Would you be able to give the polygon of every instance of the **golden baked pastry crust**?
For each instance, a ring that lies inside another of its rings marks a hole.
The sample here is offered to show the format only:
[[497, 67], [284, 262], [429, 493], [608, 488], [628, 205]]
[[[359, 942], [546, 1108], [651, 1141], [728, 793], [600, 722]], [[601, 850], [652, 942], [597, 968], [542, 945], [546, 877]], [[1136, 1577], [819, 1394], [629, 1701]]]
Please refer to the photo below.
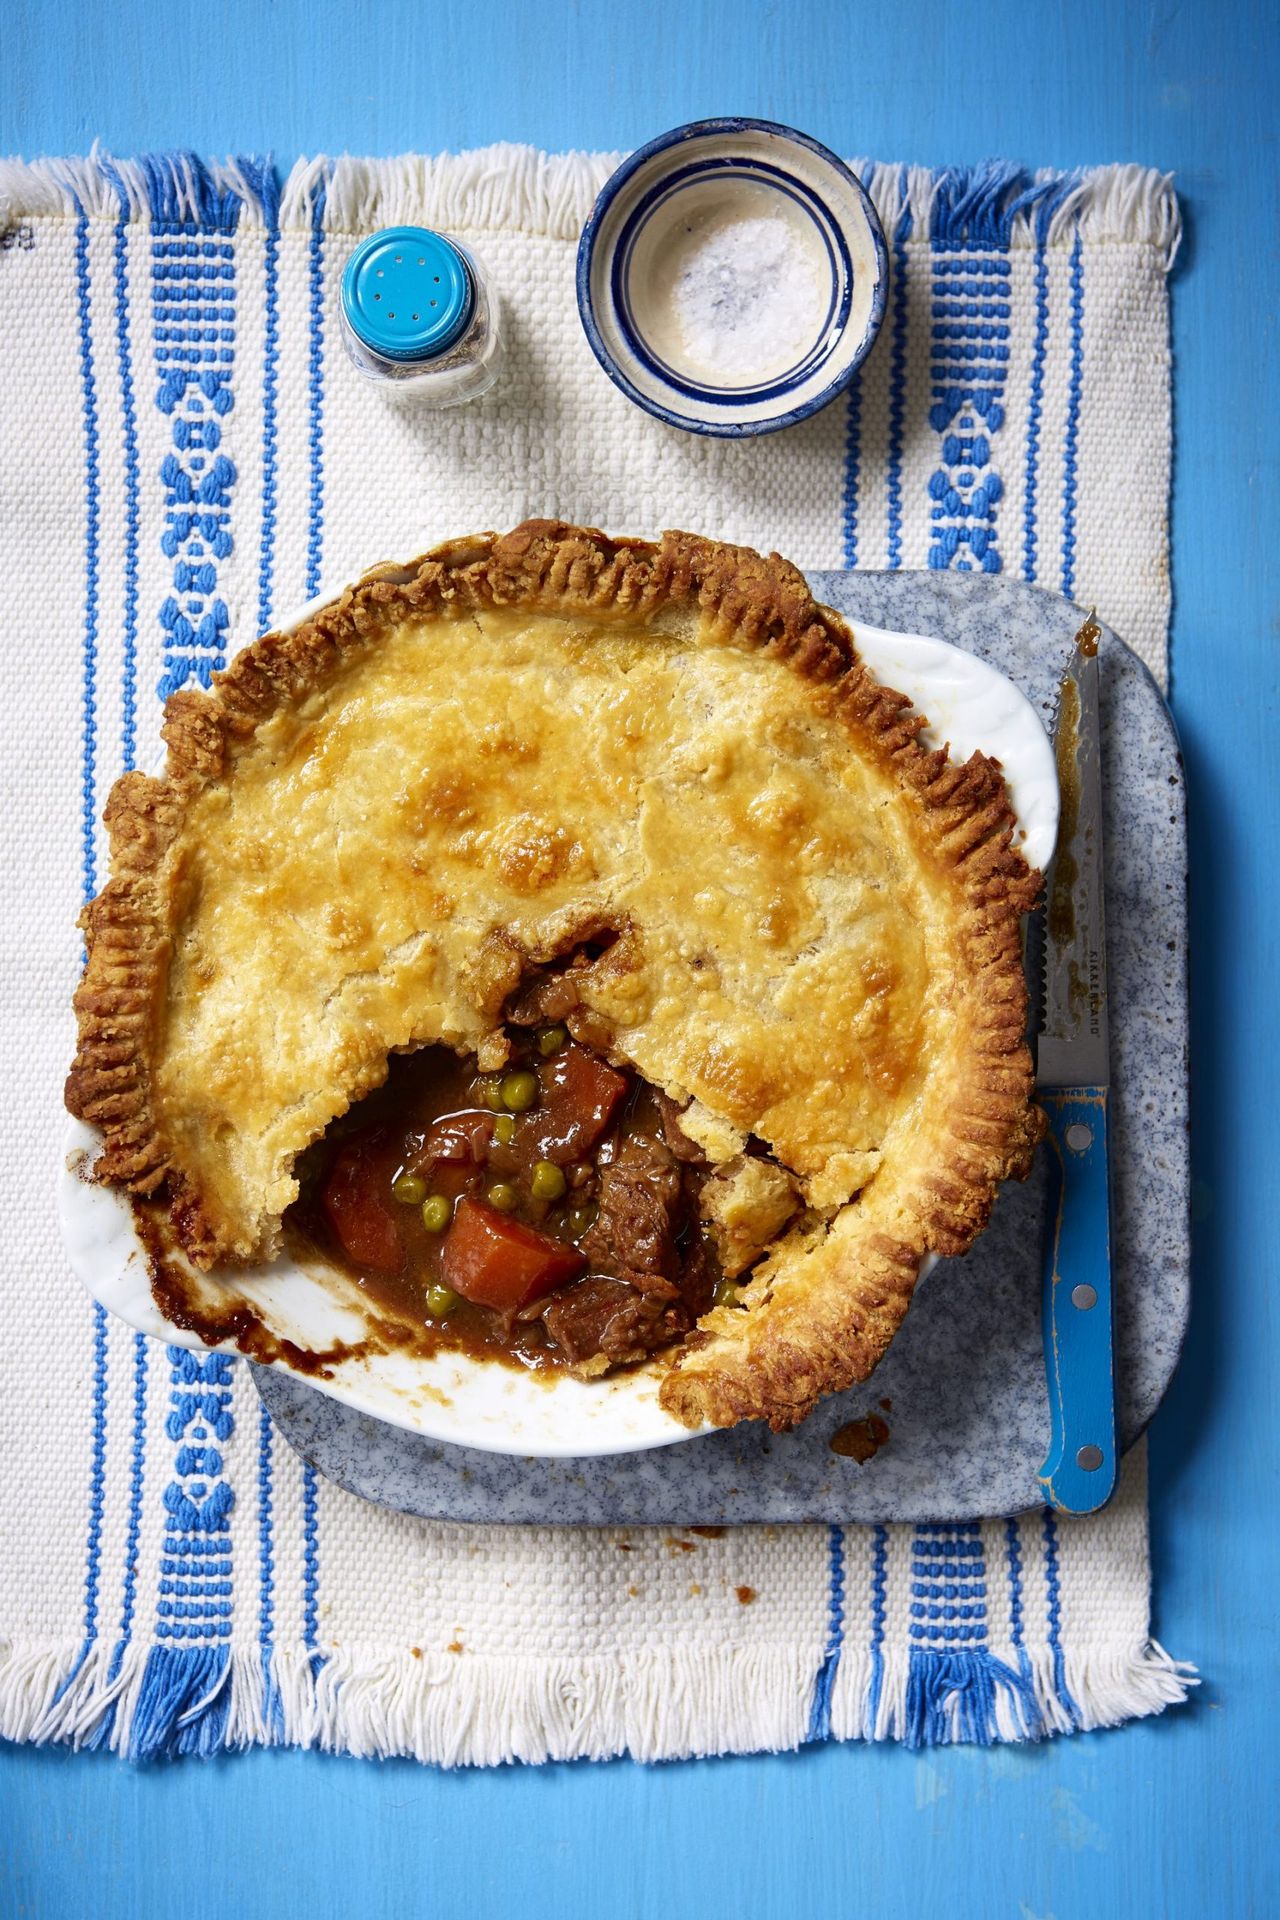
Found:
[[198, 1265], [253, 1261], [275, 1250], [299, 1152], [385, 1074], [388, 1054], [441, 1040], [500, 1065], [502, 1008], [528, 963], [545, 963], [605, 927], [617, 934], [581, 987], [609, 1053], [688, 1106], [683, 1125], [716, 1162], [732, 1162], [752, 1135], [797, 1177], [806, 1203], [751, 1275], [738, 1304], [706, 1315], [662, 1383], [662, 1403], [690, 1426], [761, 1417], [782, 1428], [873, 1369], [904, 1316], [923, 1255], [964, 1251], [984, 1225], [1000, 1180], [1024, 1174], [1042, 1125], [1031, 1098], [1019, 924], [1039, 885], [1014, 846], [1015, 822], [998, 766], [977, 754], [962, 768], [917, 741], [923, 719], [863, 667], [848, 630], [786, 561], [674, 532], [655, 545], [544, 521], [443, 546], [407, 568], [379, 570], [291, 634], [269, 636], [240, 653], [208, 694], [182, 691], [167, 703], [165, 776], [125, 775], [110, 795], [111, 880], [82, 916], [88, 949], [67, 1107], [103, 1131], [98, 1177], [144, 1195], [164, 1188], [176, 1232]]

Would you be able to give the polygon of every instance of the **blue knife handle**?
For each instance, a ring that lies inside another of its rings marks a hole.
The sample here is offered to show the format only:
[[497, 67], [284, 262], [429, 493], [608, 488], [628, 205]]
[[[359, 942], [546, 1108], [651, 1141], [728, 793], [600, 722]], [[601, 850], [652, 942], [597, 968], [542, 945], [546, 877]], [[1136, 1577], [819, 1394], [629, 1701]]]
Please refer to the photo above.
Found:
[[1090, 1513], [1105, 1503], [1115, 1487], [1117, 1467], [1115, 1430], [1106, 1093], [1104, 1089], [1041, 1090], [1037, 1096], [1049, 1120], [1048, 1146], [1054, 1166], [1043, 1287], [1043, 1335], [1052, 1427], [1049, 1453], [1039, 1475], [1051, 1505], [1067, 1513]]

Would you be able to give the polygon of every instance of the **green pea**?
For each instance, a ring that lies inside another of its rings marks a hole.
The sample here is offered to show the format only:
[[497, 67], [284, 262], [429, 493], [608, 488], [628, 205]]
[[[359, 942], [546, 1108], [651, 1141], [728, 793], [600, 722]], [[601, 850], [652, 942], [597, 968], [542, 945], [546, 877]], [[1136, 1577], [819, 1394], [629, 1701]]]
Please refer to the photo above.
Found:
[[504, 1112], [497, 1117], [494, 1124], [494, 1138], [497, 1143], [503, 1146], [508, 1146], [513, 1142], [515, 1131], [515, 1120], [512, 1114]]
[[734, 1307], [739, 1303], [740, 1295], [740, 1289], [728, 1279], [722, 1277], [717, 1284], [714, 1295], [714, 1304], [718, 1307]]
[[428, 1232], [442, 1233], [451, 1222], [452, 1208], [449, 1200], [444, 1194], [432, 1194], [426, 1198], [422, 1204], [422, 1221]]
[[584, 1233], [593, 1223], [597, 1214], [597, 1208], [594, 1203], [586, 1202], [574, 1206], [568, 1211], [567, 1222], [571, 1235], [576, 1237]]
[[444, 1318], [458, 1305], [459, 1297], [452, 1289], [437, 1283], [428, 1289], [426, 1300], [428, 1312], [436, 1319]]
[[567, 1029], [561, 1023], [542, 1029], [537, 1037], [537, 1045], [540, 1055], [547, 1057], [559, 1049], [567, 1040]]
[[421, 1205], [427, 1194], [427, 1186], [425, 1180], [418, 1174], [406, 1169], [401, 1171], [393, 1180], [391, 1190], [393, 1198], [398, 1202], [405, 1205]]
[[501, 1082], [501, 1099], [503, 1106], [513, 1113], [526, 1111], [535, 1104], [538, 1094], [538, 1083], [535, 1074], [528, 1070], [518, 1070], [505, 1075]]
[[539, 1160], [533, 1168], [530, 1182], [531, 1192], [536, 1200], [553, 1201], [559, 1199], [566, 1191], [566, 1178], [561, 1168], [547, 1160]]
[[489, 1078], [482, 1082], [479, 1089], [479, 1098], [482, 1104], [493, 1111], [501, 1111], [503, 1106], [502, 1087], [501, 1082], [496, 1078]]
[[506, 1182], [496, 1182], [488, 1188], [486, 1197], [490, 1205], [499, 1211], [510, 1212], [516, 1208], [519, 1198], [518, 1192], [515, 1186]]

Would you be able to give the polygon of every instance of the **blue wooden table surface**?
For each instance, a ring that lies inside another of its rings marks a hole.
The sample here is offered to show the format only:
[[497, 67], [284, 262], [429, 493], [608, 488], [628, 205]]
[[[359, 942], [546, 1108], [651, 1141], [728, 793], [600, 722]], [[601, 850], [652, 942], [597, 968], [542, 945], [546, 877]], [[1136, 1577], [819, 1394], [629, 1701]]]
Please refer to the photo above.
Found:
[[1276, 681], [1280, 654], [1277, 324], [1280, 230], [1276, 182], [1277, 36], [1265, 0], [844, 0], [373, 0], [244, 0], [194, 7], [148, 1], [10, 0], [0, 31], [0, 152], [82, 151], [96, 135], [119, 152], [181, 144], [205, 151], [432, 151], [514, 137], [548, 147], [627, 147], [676, 122], [723, 111], [761, 114], [802, 126], [840, 151], [942, 164], [1002, 156], [1037, 165], [1136, 159], [1177, 171], [1189, 229], [1174, 283], [1177, 419], [1173, 699], [1188, 758], [1192, 829], [1195, 1302], [1184, 1365], [1151, 1435], [1156, 1634], [1207, 1676], [1193, 1705], [1153, 1722], [1028, 1750], [909, 1752], [853, 1746], [647, 1770], [628, 1763], [456, 1774], [282, 1752], [139, 1772], [108, 1757], [0, 1750], [0, 1915], [135, 1920], [193, 1912], [233, 1916], [521, 1915], [526, 1920], [663, 1915], [663, 1920], [756, 1920], [812, 1912], [890, 1920], [1095, 1920], [1280, 1914], [1277, 1832], [1277, 1348], [1274, 1107], [1279, 915], [1272, 866], [1280, 840]]

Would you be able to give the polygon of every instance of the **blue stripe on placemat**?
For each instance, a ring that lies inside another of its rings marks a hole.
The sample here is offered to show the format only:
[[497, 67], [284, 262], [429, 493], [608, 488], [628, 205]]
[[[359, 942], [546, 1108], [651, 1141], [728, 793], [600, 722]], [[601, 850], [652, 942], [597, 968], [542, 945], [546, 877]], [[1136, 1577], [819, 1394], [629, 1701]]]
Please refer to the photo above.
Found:
[[1048, 339], [1048, 276], [1046, 242], [1043, 233], [1037, 235], [1035, 254], [1035, 313], [1028, 413], [1024, 522], [1024, 578], [1032, 585], [1036, 580], [1038, 530], [1037, 523], [1037, 502], [1039, 475], [1039, 454], [1044, 385], [1044, 373]]
[[278, 477], [278, 432], [277, 421], [279, 330], [279, 292], [278, 285], [280, 189], [274, 166], [269, 159], [242, 163], [250, 185], [258, 197], [265, 229], [263, 287], [264, 309], [262, 470], [261, 501], [262, 522], [260, 539], [257, 634], [268, 632], [272, 619]]
[[275, 1586], [274, 1546], [273, 1427], [266, 1406], [261, 1404], [259, 1418], [259, 1643], [262, 1672], [264, 1718], [272, 1738], [283, 1737], [283, 1707], [273, 1673]]
[[323, 540], [324, 486], [323, 460], [324, 346], [324, 265], [325, 235], [323, 227], [325, 192], [323, 182], [316, 196], [309, 250], [309, 347], [308, 380], [310, 476], [306, 591], [308, 598], [316, 596], [320, 586]]
[[983, 267], [993, 290], [1005, 297], [978, 299], [973, 279], [957, 281], [946, 272], [953, 258], [942, 251], [950, 225], [944, 220], [935, 225], [931, 295], [931, 402], [928, 421], [940, 439], [939, 462], [928, 480], [932, 533], [927, 559], [930, 570], [1001, 572], [1002, 562], [997, 543], [997, 508], [1005, 493], [996, 442], [1005, 422], [1004, 398], [1011, 308], [1008, 299], [1010, 266], [1005, 257], [992, 253], [975, 263]]
[[874, 1737], [883, 1684], [884, 1661], [883, 1648], [886, 1624], [886, 1577], [888, 1534], [886, 1526], [877, 1524], [873, 1530], [873, 1566], [871, 1590], [871, 1674], [867, 1723], [868, 1737]]
[[[164, 490], [163, 552], [172, 565], [171, 590], [158, 613], [166, 644], [165, 670], [156, 692], [162, 700], [190, 679], [203, 686], [224, 662], [230, 614], [217, 588], [219, 564], [235, 550], [231, 515], [238, 474], [223, 445], [224, 426], [234, 409], [236, 266], [231, 240], [243, 207], [238, 195], [218, 183], [193, 155], [143, 156], [151, 220], [151, 286], [157, 375], [156, 406], [170, 424], [171, 448], [156, 476]], [[236, 1497], [222, 1449], [233, 1433], [231, 1361], [170, 1346], [170, 1407], [165, 1430], [176, 1451], [163, 1496], [165, 1511], [154, 1633], [129, 1731], [132, 1756], [214, 1752], [223, 1744], [230, 1707], [230, 1650], [234, 1564], [231, 1519]]]
[[[74, 256], [86, 480], [85, 591], [83, 633], [81, 826], [82, 894], [86, 903], [96, 894], [96, 787], [99, 588], [100, 484], [97, 388], [91, 329], [91, 282], [87, 217], [81, 207], [76, 220]], [[97, 1637], [107, 1434], [108, 1315], [96, 1301], [93, 1309], [92, 1428], [84, 1590], [83, 1643], [72, 1670], [59, 1690], [59, 1697], [74, 1680]]]
[[862, 374], [860, 368], [855, 374], [848, 391], [846, 427], [842, 523], [843, 547], [843, 566], [854, 569], [858, 563], [859, 474], [861, 446]]
[[1054, 1666], [1055, 1690], [1075, 1726], [1080, 1724], [1079, 1710], [1068, 1688], [1065, 1673], [1065, 1660], [1061, 1637], [1061, 1603], [1057, 1520], [1052, 1510], [1046, 1507], [1042, 1513], [1048, 1639]]
[[972, 1726], [969, 1737], [978, 1737], [984, 1716], [974, 1711], [974, 1697], [982, 1685], [980, 1665], [975, 1656], [975, 1642], [985, 1638], [985, 1573], [980, 1540], [968, 1527], [920, 1525], [914, 1532], [912, 1544], [911, 1618], [904, 1737], [910, 1747], [942, 1743], [951, 1737], [949, 1706], [957, 1706], [961, 1727]]
[[136, 403], [133, 378], [127, 257], [128, 223], [122, 192], [122, 212], [116, 224], [114, 247], [116, 325], [124, 436], [125, 519], [125, 565], [123, 627], [122, 756], [125, 770], [134, 769], [136, 753], [136, 715], [140, 498]]
[[[863, 367], [858, 366], [848, 388], [847, 402], [841, 522], [843, 565], [851, 569], [858, 565], [858, 529], [862, 418], [862, 393]], [[866, 191], [871, 192], [876, 168], [871, 164], [862, 178]]]
[[908, 313], [906, 241], [910, 230], [910, 213], [904, 211], [894, 237], [894, 274], [891, 340], [887, 467], [888, 509], [888, 567], [897, 570], [902, 564], [902, 456], [906, 398]]
[[99, 441], [97, 395], [91, 329], [91, 297], [87, 218], [82, 210], [76, 220], [75, 267], [86, 477], [85, 596], [83, 640], [82, 778], [81, 840], [82, 844], [82, 894], [86, 904], [96, 894], [96, 794], [99, 555], [100, 508], [99, 499]]
[[[111, 169], [121, 207], [115, 226], [113, 252], [116, 336], [122, 411], [125, 513], [121, 744], [123, 768], [132, 771], [136, 761], [136, 728], [140, 483], [136, 404], [132, 359], [128, 266], [129, 207], [124, 187]], [[118, 1676], [133, 1632], [138, 1582], [138, 1560], [146, 1454], [146, 1423], [151, 1342], [143, 1333], [134, 1333], [134, 1395], [128, 1514], [124, 1551], [121, 1628], [107, 1677], [112, 1681]], [[101, 1739], [108, 1740], [114, 1721], [114, 1701], [101, 1727]]]
[[[108, 1683], [114, 1682], [120, 1673], [132, 1637], [136, 1603], [142, 1496], [145, 1463], [149, 1339], [138, 1332], [134, 1338], [134, 1415], [130, 1475], [129, 1511], [125, 1545], [123, 1593], [120, 1631], [108, 1672]], [[114, 1728], [117, 1704], [114, 1698], [87, 1744], [95, 1747], [108, 1744]]]
[[806, 1741], [824, 1740], [830, 1736], [833, 1691], [838, 1673], [844, 1638], [844, 1536], [841, 1526], [833, 1524], [828, 1527], [828, 1638], [823, 1661], [815, 1681]]
[[278, 263], [279, 231], [274, 224], [266, 231], [264, 285], [265, 321], [263, 386], [262, 513], [258, 613], [258, 633], [266, 633], [271, 625], [273, 606], [273, 580], [277, 495], [277, 453]]
[[[267, 633], [273, 620], [277, 493], [278, 281], [279, 191], [272, 175], [265, 213], [267, 225], [264, 260], [264, 295], [265, 317], [263, 374], [262, 511], [258, 612], [259, 633]], [[259, 1556], [259, 1641], [263, 1694], [263, 1716], [271, 1738], [282, 1738], [284, 1729], [283, 1706], [273, 1670], [275, 1626], [275, 1538], [273, 1426], [265, 1405], [260, 1407], [258, 1442]]]
[[1007, 1520], [1005, 1528], [1006, 1552], [1010, 1597], [1010, 1639], [1017, 1656], [1020, 1673], [1029, 1690], [1032, 1686], [1032, 1673], [1029, 1655], [1025, 1645], [1025, 1631], [1023, 1611], [1023, 1583], [1020, 1534], [1018, 1521], [1015, 1517]]
[[1075, 585], [1078, 448], [1083, 372], [1083, 256], [1081, 239], [1077, 233], [1072, 250], [1070, 269], [1070, 370], [1064, 463], [1063, 531], [1062, 542], [1062, 595], [1069, 600], [1074, 596]]
[[950, 1743], [954, 1739], [986, 1745], [999, 1737], [998, 1702], [1003, 1694], [1026, 1729], [1038, 1724], [1038, 1712], [1029, 1673], [1013, 1671], [989, 1646], [987, 1565], [980, 1522], [949, 1525], [920, 1525], [915, 1532], [913, 1544], [911, 1623], [907, 1689], [902, 1739], [911, 1747]]
[[67, 1678], [69, 1685], [97, 1637], [102, 1527], [104, 1506], [107, 1429], [108, 1317], [103, 1307], [95, 1302], [92, 1385], [92, 1410], [93, 1432], [90, 1480], [90, 1506], [86, 1547], [84, 1642], [73, 1673]]
[[319, 1555], [317, 1513], [317, 1477], [315, 1467], [309, 1462], [304, 1462], [302, 1511], [303, 1521], [303, 1570], [304, 1644], [309, 1654], [319, 1658], [317, 1647], [319, 1579]]
[[130, 1751], [134, 1757], [152, 1757], [160, 1753], [209, 1753], [219, 1747], [230, 1707], [230, 1643], [232, 1628], [233, 1557], [230, 1518], [236, 1499], [219, 1450], [233, 1434], [231, 1359], [226, 1356], [169, 1346], [170, 1392], [165, 1432], [178, 1450], [162, 1497], [166, 1515], [157, 1599], [155, 1633], [131, 1726]]
[[[324, 465], [323, 461], [325, 238], [323, 223], [327, 184], [321, 180], [314, 201], [309, 249], [308, 424], [309, 480], [309, 526], [306, 565], [306, 593], [311, 598], [319, 591], [323, 559]], [[302, 1478], [304, 1644], [314, 1660], [318, 1660], [317, 1643], [320, 1568], [316, 1470], [306, 1461]]]
[[131, 1638], [136, 1601], [142, 1496], [145, 1462], [149, 1351], [150, 1344], [146, 1336], [140, 1333], [135, 1336], [134, 1369], [134, 1411], [129, 1508], [125, 1547], [125, 1567], [120, 1641], [113, 1664], [113, 1678]]

